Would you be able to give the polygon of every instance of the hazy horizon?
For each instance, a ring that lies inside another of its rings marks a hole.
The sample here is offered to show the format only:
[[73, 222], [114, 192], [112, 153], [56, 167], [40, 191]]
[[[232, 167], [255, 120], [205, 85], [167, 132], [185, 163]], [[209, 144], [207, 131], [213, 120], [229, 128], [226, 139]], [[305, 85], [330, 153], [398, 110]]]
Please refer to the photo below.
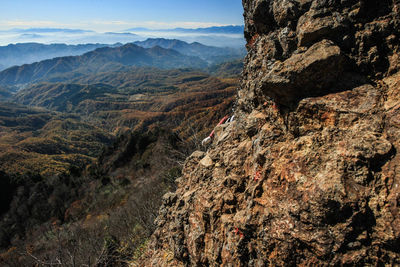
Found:
[[149, 0], [145, 1], [133, 0], [99, 0], [95, 1], [87, 0], [40, 0], [36, 1], [22, 0], [7, 0], [2, 2], [0, 25], [0, 30], [9, 30], [15, 28], [74, 28], [92, 30], [97, 32], [120, 31], [131, 28], [142, 27], [153, 29], [161, 29], [182, 27], [183, 28], [201, 28], [214, 26], [243, 25], [243, 8], [240, 0], [205, 0], [201, 1], [183, 0]]
[[105, 33], [90, 31], [72, 32], [67, 29], [51, 32], [42, 32], [40, 28], [32, 31], [22, 32], [20, 30], [0, 31], [0, 46], [5, 46], [10, 44], [25, 43], [39, 43], [48, 44], [63, 43], [73, 45], [94, 43], [108, 44], [123, 43], [123, 44], [137, 41], [141, 41], [152, 38], [178, 39], [190, 43], [195, 42], [199, 42], [206, 45], [223, 47], [227, 46], [232, 47], [240, 47], [245, 45], [243, 34], [213, 33], [189, 33], [169, 31], [142, 31], [137, 33], [124, 31], [118, 32], [105, 32]]
[[[227, 44], [231, 46], [244, 46], [243, 34], [214, 34], [167, 32], [161, 31], [166, 29], [183, 28], [191, 29], [235, 25], [243, 25], [243, 8], [240, 0], [205, 0], [200, 2], [187, 0], [150, 0], [146, 1], [130, 0], [116, 0], [112, 1], [102, 0], [95, 1], [87, 0], [40, 0], [36, 1], [22, 0], [7, 1], [2, 2], [0, 25], [0, 45], [34, 42], [48, 44], [57, 43], [74, 44], [101, 43], [105, 44], [126, 43], [144, 40], [148, 38], [161, 38], [178, 39], [188, 42], [200, 42], [207, 45], [220, 46]], [[146, 32], [140, 32], [126, 31], [133, 28], [146, 28], [151, 30]], [[52, 31], [46, 32], [41, 29], [68, 29], [63, 31]], [[69, 31], [73, 28], [77, 31]], [[157, 32], [153, 30], [161, 30]]]

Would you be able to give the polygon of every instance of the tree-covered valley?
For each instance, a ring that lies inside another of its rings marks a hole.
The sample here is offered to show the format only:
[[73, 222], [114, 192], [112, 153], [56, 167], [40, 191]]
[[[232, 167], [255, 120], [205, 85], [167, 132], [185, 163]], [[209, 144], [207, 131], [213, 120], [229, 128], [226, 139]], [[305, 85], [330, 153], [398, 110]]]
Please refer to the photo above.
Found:
[[0, 212], [0, 264], [7, 266], [18, 266], [59, 264], [69, 266], [85, 264], [91, 266], [124, 266], [138, 258], [155, 226], [154, 221], [164, 193], [175, 188], [175, 181], [180, 175], [185, 158], [195, 149], [202, 149], [201, 142], [209, 133], [222, 117], [231, 113], [242, 67], [243, 52], [203, 46], [199, 43], [192, 45], [176, 40], [154, 39], [142, 44], [145, 48], [132, 44], [108, 48], [100, 48], [80, 56], [61, 57], [13, 67], [0, 72], [0, 177], [2, 202]]

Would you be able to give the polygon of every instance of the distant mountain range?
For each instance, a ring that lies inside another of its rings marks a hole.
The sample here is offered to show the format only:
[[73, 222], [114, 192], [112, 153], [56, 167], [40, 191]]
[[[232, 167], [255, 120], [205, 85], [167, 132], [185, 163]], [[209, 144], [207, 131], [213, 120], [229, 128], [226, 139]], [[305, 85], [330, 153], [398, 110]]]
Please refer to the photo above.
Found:
[[14, 55], [16, 59], [23, 63], [29, 63], [33, 59], [65, 53], [76, 53], [83, 52], [90, 49], [97, 49], [79, 56], [56, 57], [52, 59], [41, 60], [35, 63], [12, 67], [0, 72], [0, 85], [13, 85], [29, 83], [40, 81], [61, 81], [81, 76], [87, 74], [110, 71], [125, 70], [132, 66], [142, 66], [155, 67], [165, 69], [188, 67], [193, 68], [206, 68], [212, 65], [243, 58], [246, 52], [244, 48], [240, 49], [230, 48], [223, 48], [208, 46], [195, 42], [191, 44], [175, 39], [151, 38], [144, 41], [140, 41], [122, 46], [121, 44], [116, 44], [111, 47], [101, 44], [76, 45], [76, 46], [61, 44], [46, 45], [34, 43], [11, 45], [4, 47], [0, 47], [0, 60], [8, 61], [2, 58], [10, 58]]
[[[0, 46], [0, 70], [13, 66], [18, 65], [27, 64], [36, 62], [57, 57], [70, 56], [74, 56], [81, 55], [87, 52], [92, 51], [98, 48], [105, 47], [111, 45], [101, 44], [87, 44], [77, 45], [55, 44], [49, 44], [51, 45], [36, 43], [20, 43], [18, 44], [12, 44], [5, 46]], [[123, 44], [116, 44], [112, 46], [119, 46]]]
[[[17, 28], [13, 29], [0, 31], [0, 43], [5, 45], [19, 43], [27, 43], [66, 44], [78, 45], [79, 44], [105, 44], [108, 46], [117, 43], [127, 43], [144, 39], [146, 37], [141, 37], [133, 33], [125, 32], [97, 32], [89, 30], [77, 29], [46, 28], [40, 28], [20, 29]], [[64, 55], [56, 55], [59, 56], [66, 56], [70, 54], [66, 54]], [[4, 65], [11, 66], [10, 64], [2, 64]]]
[[242, 25], [231, 25], [229, 26], [218, 26], [202, 28], [190, 29], [185, 28], [163, 29], [157, 29], [157, 30], [145, 28], [134, 28], [128, 29], [125, 31], [134, 32], [152, 32], [150, 31], [159, 32], [170, 32], [191, 33], [213, 34], [243, 34], [244, 32], [244, 26]]
[[167, 49], [157, 46], [150, 48], [144, 48], [131, 43], [123, 46], [113, 48], [107, 47], [99, 48], [80, 56], [61, 57], [42, 61], [35, 63], [12, 67], [0, 72], [0, 85], [10, 85], [23, 84], [41, 81], [60, 81], [88, 74], [109, 71], [123, 70], [131, 66], [146, 66], [167, 69], [191, 67], [192, 68], [204, 68], [208, 66], [208, 63], [198, 57], [188, 56], [171, 49]]
[[133, 42], [137, 45], [141, 46], [145, 48], [150, 48], [155, 46], [159, 46], [166, 49], [171, 49], [175, 50], [184, 55], [196, 56], [206, 61], [210, 64], [215, 64], [224, 62], [235, 59], [242, 58], [245, 56], [246, 52], [245, 48], [231, 48], [227, 47], [223, 48], [219, 47], [207, 46], [197, 42], [189, 43], [179, 40], [175, 39], [153, 38], [146, 39], [148, 40]]
[[[83, 44], [77, 45], [55, 44], [25, 43], [19, 43], [5, 46], [0, 46], [0, 71], [10, 67], [37, 62], [58, 57], [73, 56], [83, 55], [83, 54], [94, 50], [98, 48], [107, 47], [117, 47], [123, 45], [120, 43], [116, 43], [112, 45], [102, 44]], [[220, 47], [207, 46], [197, 42], [189, 43], [176, 39], [154, 38], [150, 38], [144, 41], [137, 41], [133, 44], [146, 48], [151, 48], [155, 46], [159, 46], [166, 49], [173, 49], [184, 55], [197, 56], [211, 64], [221, 63], [230, 60], [244, 57], [246, 51], [244, 47], [240, 48]], [[110, 32], [104, 34], [113, 35], [129, 36], [135, 34], [129, 33], [118, 33]]]
[[165, 29], [132, 28], [126, 30], [111, 32], [99, 32], [82, 29], [54, 28], [37, 28], [21, 29], [17, 28], [6, 30], [0, 30], [0, 44], [6, 45], [12, 43], [44, 43], [48, 44], [57, 43], [73, 44], [98, 43], [103, 44], [126, 43], [138, 41], [156, 37], [172, 39], [179, 39], [190, 43], [195, 42], [199, 42], [206, 45], [221, 47], [233, 47], [237, 48], [245, 46], [244, 34], [244, 26], [240, 25], [227, 26], [190, 29], [183, 28]]

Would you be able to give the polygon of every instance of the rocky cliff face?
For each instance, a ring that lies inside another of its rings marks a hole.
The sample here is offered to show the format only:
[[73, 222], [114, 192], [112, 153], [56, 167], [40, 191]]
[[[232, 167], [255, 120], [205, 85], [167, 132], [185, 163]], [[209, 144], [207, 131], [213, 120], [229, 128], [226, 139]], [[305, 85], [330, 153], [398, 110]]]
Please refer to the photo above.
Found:
[[400, 0], [243, 0], [245, 11], [245, 34], [248, 52], [241, 87], [238, 92], [236, 121], [216, 127], [215, 139], [207, 152], [194, 152], [186, 161], [182, 177], [178, 181], [178, 191], [166, 195], [157, 222], [158, 226], [146, 254], [146, 266], [225, 266], [360, 265], [400, 264], [400, 156], [397, 152], [400, 148]]

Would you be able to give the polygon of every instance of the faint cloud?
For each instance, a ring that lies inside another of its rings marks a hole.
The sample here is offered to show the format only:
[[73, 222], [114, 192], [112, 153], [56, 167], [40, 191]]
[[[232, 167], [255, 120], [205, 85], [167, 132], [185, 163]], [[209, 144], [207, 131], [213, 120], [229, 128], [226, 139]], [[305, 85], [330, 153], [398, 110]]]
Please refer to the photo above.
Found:
[[7, 27], [57, 27], [63, 25], [54, 21], [29, 21], [19, 20], [15, 20], [13, 21], [2, 21], [0, 22], [0, 26]]
[[105, 32], [106, 31], [124, 30], [130, 28], [142, 27], [152, 29], [160, 29], [179, 28], [177, 27], [184, 28], [199, 28], [217, 26], [225, 26], [228, 24], [223, 24], [211, 22], [194, 22], [182, 21], [172, 22], [150, 21], [141, 22], [123, 21], [102, 21], [96, 20], [98, 21], [92, 21], [82, 22], [78, 25], [73, 25], [76, 27], [81, 27], [79, 28], [85, 27], [88, 29]]
[[179, 28], [177, 27], [184, 28], [200, 28], [216, 26], [225, 26], [228, 24], [224, 24], [209, 22], [188, 22], [186, 21], [170, 22], [146, 21], [148, 22], [131, 23], [134, 24], [133, 27], [144, 27], [152, 29], [160, 29]]
[[92, 30], [100, 32], [117, 31], [121, 31], [130, 28], [143, 27], [151, 29], [159, 29], [182, 28], [200, 28], [216, 26], [225, 26], [229, 24], [225, 24], [210, 22], [201, 22], [179, 21], [173, 22], [151, 21], [138, 22], [126, 21], [105, 21], [99, 20], [93, 21], [89, 21], [71, 22], [65, 23], [54, 21], [37, 21], [15, 20], [11, 21], [0, 21], [0, 29], [4, 30], [8, 30], [12, 28], [74, 28], [86, 30]]

